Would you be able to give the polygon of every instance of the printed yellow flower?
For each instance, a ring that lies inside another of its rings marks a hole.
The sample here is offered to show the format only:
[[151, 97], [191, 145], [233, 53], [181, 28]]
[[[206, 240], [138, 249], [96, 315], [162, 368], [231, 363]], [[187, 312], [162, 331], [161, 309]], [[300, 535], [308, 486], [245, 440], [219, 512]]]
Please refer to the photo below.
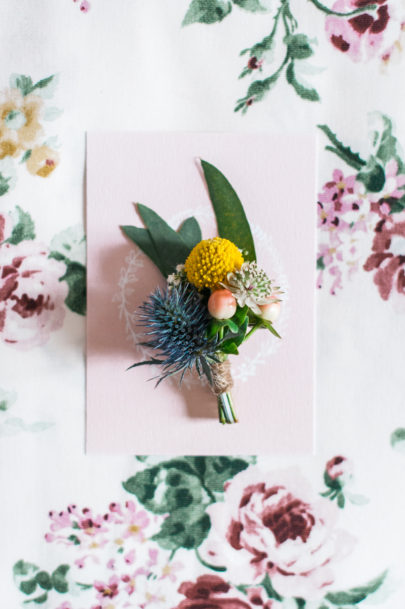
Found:
[[201, 241], [193, 249], [186, 260], [184, 269], [186, 273], [188, 281], [199, 289], [206, 288], [214, 288], [226, 279], [227, 274], [240, 268], [244, 261], [243, 257], [239, 249], [231, 241], [216, 236], [215, 238]]
[[39, 118], [43, 102], [41, 98], [34, 94], [24, 96], [16, 89], [10, 89], [0, 94], [0, 160], [7, 156], [15, 156], [19, 154], [21, 150], [29, 149], [34, 143], [42, 131]]
[[59, 161], [59, 155], [54, 150], [44, 145], [33, 149], [31, 154], [26, 163], [28, 171], [33, 175], [37, 175], [41, 177], [48, 177], [56, 167]]

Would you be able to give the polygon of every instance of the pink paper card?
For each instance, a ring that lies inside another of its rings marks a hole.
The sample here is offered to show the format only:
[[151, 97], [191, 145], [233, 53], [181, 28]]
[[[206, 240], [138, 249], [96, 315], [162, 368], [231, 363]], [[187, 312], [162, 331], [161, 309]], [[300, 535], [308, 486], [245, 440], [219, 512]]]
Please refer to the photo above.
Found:
[[[295, 135], [142, 133], [90, 133], [87, 139], [88, 315], [87, 320], [87, 451], [91, 453], [209, 455], [291, 453], [313, 451], [314, 370], [315, 168], [315, 138]], [[204, 239], [218, 235], [214, 214], [198, 159], [203, 159], [216, 166], [229, 180], [241, 200], [249, 220], [255, 242], [258, 262], [284, 291], [280, 319], [274, 324], [283, 339], [277, 339], [269, 331], [259, 330], [241, 347], [239, 356], [230, 356], [234, 381], [233, 396], [239, 420], [238, 424], [220, 425], [218, 420], [216, 400], [209, 388], [192, 375], [186, 376], [180, 388], [176, 377], [165, 380], [156, 389], [153, 377], [159, 374], [159, 368], [147, 366], [126, 370], [133, 364], [155, 355], [139, 345], [141, 330], [137, 323], [137, 308], [164, 279], [150, 260], [120, 230], [119, 225], [143, 226], [133, 203], [142, 203], [157, 212], [176, 230], [187, 217], [195, 215], [201, 226]]]

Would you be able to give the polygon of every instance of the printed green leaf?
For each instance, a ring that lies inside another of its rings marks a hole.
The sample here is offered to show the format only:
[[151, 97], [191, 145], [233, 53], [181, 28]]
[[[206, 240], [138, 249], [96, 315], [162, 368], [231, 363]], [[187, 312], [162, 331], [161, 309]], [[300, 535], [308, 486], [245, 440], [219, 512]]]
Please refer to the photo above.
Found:
[[383, 167], [371, 156], [364, 170], [358, 173], [357, 178], [359, 181], [363, 182], [367, 191], [372, 192], [377, 192], [381, 191], [385, 183], [385, 173]]
[[399, 213], [405, 209], [405, 194], [400, 198], [398, 199], [393, 197], [389, 197], [383, 201], [388, 204], [390, 207], [390, 213]]
[[86, 313], [86, 270], [85, 266], [78, 262], [65, 259], [65, 262], [67, 266], [65, 274], [58, 281], [66, 281], [69, 287], [69, 291], [65, 301], [66, 306], [73, 312], [84, 316]]
[[262, 12], [267, 10], [261, 5], [259, 0], [232, 0], [234, 4], [247, 11], [252, 12]]
[[10, 177], [4, 177], [0, 172], [0, 196], [2, 196], [7, 193], [10, 187], [10, 185], [9, 183], [11, 179]]
[[375, 132], [377, 148], [375, 154], [376, 158], [382, 161], [383, 165], [393, 158], [398, 158], [398, 154], [397, 147], [398, 143], [396, 137], [392, 134], [393, 128], [392, 121], [385, 115], [380, 115], [384, 126], [382, 133]]
[[195, 23], [201, 23], [210, 24], [221, 21], [232, 11], [232, 5], [230, 2], [222, 0], [192, 0], [189, 8], [183, 20], [182, 24], [183, 26]]
[[391, 446], [392, 448], [401, 452], [405, 452], [405, 428], [398, 428], [392, 432], [390, 439]]
[[25, 240], [33, 240], [35, 237], [35, 228], [34, 223], [31, 217], [28, 213], [24, 211], [18, 206], [16, 206], [16, 210], [18, 215], [18, 219], [16, 224], [13, 228], [11, 236], [5, 242], [15, 245]]
[[24, 97], [32, 91], [33, 83], [32, 78], [22, 75], [13, 75], [10, 80], [12, 85], [19, 89]]
[[325, 470], [323, 475], [326, 486], [330, 489], [336, 490], [339, 491], [343, 488], [341, 482], [338, 477], [334, 479], [330, 476], [326, 470]]
[[24, 594], [29, 595], [33, 593], [36, 589], [37, 585], [36, 578], [32, 578], [34, 579], [22, 581], [19, 586], [19, 588]]
[[122, 231], [144, 252], [164, 275], [164, 270], [162, 270], [162, 264], [160, 260], [158, 252], [156, 248], [148, 230], [146, 229], [127, 225], [129, 226], [121, 226]]
[[178, 510], [170, 514], [170, 516], [164, 520], [160, 531], [151, 538], [158, 543], [162, 547], [169, 550], [176, 550], [180, 547], [188, 549], [198, 548], [207, 536], [211, 525], [209, 517], [200, 507], [196, 506], [193, 510]]
[[27, 150], [23, 155], [21, 158], [20, 163], [21, 164], [22, 164], [28, 160], [31, 156], [32, 152], [32, 150]]
[[63, 564], [55, 569], [51, 575], [51, 579], [52, 585], [55, 590], [60, 593], [67, 593], [69, 588], [68, 583], [66, 580], [66, 576], [70, 568], [69, 565]]
[[294, 89], [299, 96], [304, 99], [311, 101], [319, 101], [320, 99], [319, 95], [315, 89], [311, 89], [307, 88], [297, 81], [295, 74], [294, 63], [292, 60], [288, 65], [286, 72], [286, 77], [287, 81]]
[[39, 570], [39, 567], [34, 564], [20, 560], [14, 564], [13, 569], [13, 573], [14, 577], [23, 577], [29, 575], [31, 575]]
[[201, 162], [208, 188], [210, 197], [214, 210], [217, 222], [219, 236], [228, 239], [237, 245], [243, 252], [245, 260], [254, 261], [256, 260], [255, 248], [252, 233], [246, 215], [241, 202], [232, 186], [223, 174], [216, 167], [203, 160]]
[[180, 228], [179, 227], [178, 233], [182, 239], [190, 249], [190, 251], [202, 240], [202, 236], [201, 229], [197, 221], [194, 217], [190, 217], [184, 221]]
[[[260, 59], [266, 51], [270, 51], [273, 46], [274, 38], [274, 33], [265, 37], [259, 42], [252, 46], [241, 51], [240, 55], [243, 56], [248, 52], [250, 56], [254, 56], [258, 59]], [[248, 73], [251, 71], [249, 70], [246, 72]]]
[[333, 145], [325, 147], [325, 149], [330, 151], [337, 155], [343, 160], [350, 166], [359, 171], [361, 168], [367, 164], [365, 160], [360, 157], [358, 153], [354, 153], [349, 147], [343, 145], [338, 139], [335, 133], [326, 125], [318, 125], [318, 128], [322, 130], [328, 138]]
[[148, 230], [155, 248], [159, 254], [161, 269], [166, 277], [173, 272], [178, 264], [183, 264], [190, 253], [191, 249], [183, 239], [180, 234], [173, 230], [156, 212], [142, 204], [137, 204], [138, 211], [144, 223]]
[[39, 571], [41, 572], [37, 573], [35, 578], [37, 583], [42, 589], [47, 590], [51, 590], [52, 588], [52, 583], [50, 575], [45, 571]]
[[36, 89], [42, 89], [46, 87], [53, 81], [54, 77], [54, 75], [49, 76], [49, 77], [42, 79], [32, 86], [32, 91]]
[[316, 264], [316, 268], [319, 270], [323, 270], [326, 268], [325, 265], [323, 256], [321, 256], [317, 259]]
[[383, 583], [387, 575], [387, 571], [384, 571], [383, 573], [363, 586], [353, 588], [347, 591], [333, 592], [326, 594], [325, 599], [337, 606], [342, 606], [353, 605], [359, 603], [378, 590]]
[[45, 603], [48, 599], [48, 595], [46, 591], [45, 593], [35, 598], [24, 601], [24, 604], [32, 603], [41, 604]]
[[175, 550], [180, 547], [189, 548], [197, 548], [207, 535], [210, 525], [209, 519], [205, 512], [205, 508], [216, 499], [214, 493], [223, 492], [224, 483], [239, 472], [248, 467], [249, 462], [242, 459], [226, 457], [179, 457], [149, 467], [139, 472], [123, 483], [124, 489], [135, 496], [148, 510], [156, 514], [168, 514], [159, 531], [154, 538], [161, 546], [168, 549]]
[[304, 34], [293, 34], [295, 35], [290, 35], [285, 38], [285, 42], [288, 47], [289, 54], [291, 58], [296, 59], [304, 59], [309, 57], [313, 55], [313, 51], [309, 43], [308, 37]]

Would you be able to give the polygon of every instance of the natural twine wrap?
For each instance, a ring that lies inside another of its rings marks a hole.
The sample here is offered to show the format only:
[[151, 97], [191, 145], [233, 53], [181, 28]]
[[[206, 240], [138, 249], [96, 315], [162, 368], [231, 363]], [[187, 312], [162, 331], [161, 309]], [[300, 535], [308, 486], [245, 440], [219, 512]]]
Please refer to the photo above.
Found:
[[233, 381], [231, 373], [231, 365], [228, 359], [224, 361], [219, 363], [212, 364], [211, 369], [212, 377], [213, 379], [212, 390], [215, 395], [219, 395], [230, 391], [233, 385]]

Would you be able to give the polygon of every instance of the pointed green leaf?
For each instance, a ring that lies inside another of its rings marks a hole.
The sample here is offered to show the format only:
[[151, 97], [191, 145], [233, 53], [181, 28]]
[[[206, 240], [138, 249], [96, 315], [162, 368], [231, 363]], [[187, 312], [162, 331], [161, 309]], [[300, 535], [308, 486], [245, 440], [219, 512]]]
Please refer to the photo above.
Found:
[[32, 603], [41, 604], [45, 603], [48, 599], [48, 595], [46, 591], [45, 593], [35, 598], [29, 599], [24, 601], [24, 604]]
[[237, 355], [239, 352], [237, 346], [233, 340], [231, 339], [230, 339], [223, 342], [220, 347], [222, 352], [228, 354], [232, 354]]
[[129, 226], [121, 226], [122, 231], [144, 252], [164, 275], [164, 269], [160, 259], [159, 255], [152, 239], [148, 230], [146, 229], [127, 225]]
[[37, 584], [37, 583], [35, 576], [34, 578], [30, 580], [26, 580], [21, 582], [19, 587], [21, 591], [22, 592], [27, 595], [33, 594], [32, 593], [36, 590]]
[[238, 306], [237, 310], [233, 317], [231, 318], [237, 325], [239, 327], [242, 325], [247, 317], [248, 313], [248, 307], [246, 304], [243, 308]]
[[254, 242], [249, 224], [244, 210], [242, 204], [233, 188], [227, 179], [217, 168], [206, 161], [202, 160], [201, 162], [215, 214], [218, 227], [218, 233], [220, 237], [225, 238], [233, 242], [242, 250], [245, 259], [251, 261], [256, 261], [256, 256]]
[[320, 99], [319, 95], [314, 88], [310, 89], [298, 82], [295, 75], [294, 63], [295, 62], [291, 61], [288, 66], [286, 72], [286, 78], [288, 83], [294, 88], [296, 92], [300, 97], [309, 101], [319, 101]]
[[137, 204], [137, 208], [142, 219], [150, 234], [155, 247], [159, 254], [164, 271], [166, 277], [175, 271], [176, 265], [184, 263], [190, 252], [190, 248], [186, 244], [178, 233], [171, 228], [158, 214], [146, 206], [141, 204]]
[[401, 452], [405, 452], [405, 428], [398, 428], [393, 432], [392, 433], [390, 439], [391, 446], [392, 448]]
[[24, 240], [33, 240], [35, 237], [35, 228], [34, 223], [29, 213], [24, 211], [20, 206], [16, 206], [16, 210], [18, 214], [18, 218], [17, 222], [13, 228], [11, 236], [5, 242], [15, 245]]
[[66, 306], [73, 312], [82, 315], [86, 315], [86, 269], [84, 265], [78, 262], [65, 259], [66, 267], [66, 272], [58, 281], [65, 281], [68, 285], [69, 291], [65, 301]]
[[263, 12], [267, 10], [261, 5], [259, 0], [232, 0], [236, 5], [245, 10], [251, 12]]
[[34, 564], [26, 562], [22, 560], [19, 560], [14, 564], [13, 569], [13, 575], [16, 577], [21, 577], [33, 574], [34, 573], [39, 570], [39, 567]]
[[385, 183], [385, 172], [383, 168], [374, 158], [375, 157], [370, 157], [366, 167], [357, 175], [357, 179], [364, 183], [366, 190], [373, 193], [381, 191]]
[[318, 125], [318, 128], [321, 129], [328, 138], [333, 145], [333, 147], [326, 147], [326, 149], [337, 154], [341, 158], [349, 165], [355, 169], [359, 170], [367, 164], [365, 160], [360, 157], [358, 153], [354, 153], [348, 146], [344, 146], [338, 139], [335, 133], [325, 124], [323, 125]]
[[197, 221], [194, 217], [189, 217], [191, 218], [186, 219], [179, 229], [178, 233], [186, 244], [190, 248], [190, 252], [202, 239], [201, 229]]
[[195, 23], [201, 23], [210, 24], [221, 21], [231, 12], [232, 6], [230, 2], [222, 0], [192, 0], [192, 1], [182, 23], [183, 26]]
[[385, 571], [379, 576], [365, 584], [365, 585], [353, 588], [347, 591], [333, 592], [326, 594], [325, 599], [337, 606], [344, 606], [357, 604], [364, 600], [371, 594], [375, 592], [380, 588], [386, 577], [388, 571]]
[[281, 338], [281, 337], [275, 329], [272, 324], [272, 323], [266, 320], [262, 319], [260, 319], [260, 325], [264, 327], [270, 331], [273, 335], [279, 338]]
[[70, 568], [70, 566], [66, 564], [62, 564], [55, 569], [51, 575], [52, 586], [57, 592], [62, 593], [67, 593], [69, 588], [68, 583], [66, 580], [66, 576]]
[[7, 193], [10, 187], [9, 183], [11, 179], [10, 177], [4, 177], [0, 172], [0, 196], [2, 196]]

